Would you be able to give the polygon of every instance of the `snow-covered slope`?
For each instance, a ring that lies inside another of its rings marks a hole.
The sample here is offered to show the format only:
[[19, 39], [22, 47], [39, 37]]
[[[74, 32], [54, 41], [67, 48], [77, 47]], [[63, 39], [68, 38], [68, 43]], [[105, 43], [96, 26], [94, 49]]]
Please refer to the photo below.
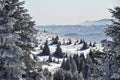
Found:
[[[91, 49], [97, 50], [101, 50], [102, 52], [102, 49], [101, 44], [96, 44], [96, 47], [89, 46], [89, 48], [84, 50], [81, 50], [81, 49], [83, 45], [84, 44], [74, 44], [78, 41], [80, 41], [80, 39], [84, 39], [87, 40], [87, 44], [89, 45], [90, 41], [100, 42], [101, 39], [102, 41], [105, 37], [104, 32], [105, 27], [106, 29], [106, 24], [110, 24], [111, 23], [110, 19], [102, 19], [104, 20], [94, 21], [89, 21], [85, 22], [80, 25], [72, 25], [60, 26], [62, 25], [54, 26], [55, 25], [49, 26], [38, 26], [35, 28], [42, 30], [40, 31], [39, 31], [37, 35], [38, 45], [33, 52], [33, 53], [37, 55], [40, 54], [42, 51], [41, 46], [44, 47], [44, 43], [45, 43], [47, 39], [48, 41], [48, 43], [50, 50], [51, 55], [55, 52], [56, 48], [57, 45], [55, 44], [51, 44], [52, 40], [52, 38], [55, 38], [58, 34], [59, 38], [60, 43], [61, 41], [61, 46], [60, 46], [62, 50], [62, 52], [66, 53], [69, 57], [69, 55], [79, 54], [79, 55], [83, 53], [85, 57], [89, 53]], [[49, 71], [53, 73], [58, 69], [59, 69], [63, 60], [63, 58], [57, 58], [53, 56], [52, 55], [52, 60], [55, 60], [55, 62], [47, 62], [49, 57], [50, 56], [41, 56], [39, 55], [39, 60], [45, 63], [42, 67], [44, 68], [48, 68]], [[73, 44], [68, 45], [63, 43], [67, 43], [69, 40], [70, 39], [72, 43]]]
[[[56, 49], [56, 45], [51, 45], [52, 38], [57, 36], [58, 35], [59, 36], [59, 40], [61, 43], [61, 47], [63, 52], [67, 54], [69, 57], [69, 55], [78, 54], [80, 55], [82, 53], [86, 56], [90, 51], [90, 49], [99, 49], [96, 47], [91, 47], [91, 45], [88, 49], [82, 50], [81, 51], [81, 46], [82, 48], [83, 44], [75, 44], [76, 41], [80, 41], [78, 39], [74, 38], [61, 35], [55, 34], [52, 33], [39, 31], [37, 36], [38, 44], [38, 48], [37, 46], [33, 52], [33, 53], [37, 55], [41, 53], [43, 51], [39, 48], [42, 46], [44, 46], [45, 41], [48, 40], [48, 42], [51, 54], [53, 54], [54, 53]], [[57, 58], [53, 56], [52, 59], [53, 59], [57, 62], [51, 62], [44, 65], [43, 64], [43, 68], [47, 68], [52, 72], [54, 73], [57, 69], [59, 69], [60, 66], [62, 62], [63, 58]], [[49, 56], [38, 56], [40, 61], [45, 61], [46, 62], [48, 60]], [[67, 43], [70, 38], [72, 42], [72, 44], [68, 45], [63, 44], [63, 40], [64, 41]], [[98, 44], [95, 45], [100, 47], [102, 47]], [[88, 44], [90, 43], [88, 42], [87, 42]]]

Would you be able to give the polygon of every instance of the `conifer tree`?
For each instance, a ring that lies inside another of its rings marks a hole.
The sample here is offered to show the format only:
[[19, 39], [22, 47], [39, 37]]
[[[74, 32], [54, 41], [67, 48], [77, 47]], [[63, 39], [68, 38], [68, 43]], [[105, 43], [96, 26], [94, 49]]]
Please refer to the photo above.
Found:
[[92, 43], [90, 41], [89, 46], [92, 46]]
[[75, 45], [80, 41], [78, 40], [76, 40], [74, 44]]
[[53, 76], [53, 80], [64, 80], [64, 76], [63, 71], [61, 68], [60, 70], [56, 71]]
[[63, 65], [60, 67], [67, 71], [70, 71], [71, 69], [70, 58], [68, 57], [66, 61], [65, 60], [64, 65]]
[[67, 45], [73, 44], [72, 43], [71, 39], [68, 39]]
[[105, 47], [106, 58], [107, 60], [105, 61], [109, 64], [108, 65], [107, 67], [110, 72], [110, 74], [108, 71], [108, 74], [106, 70], [106, 73], [109, 75], [105, 78], [109, 79], [118, 80], [120, 79], [120, 71], [117, 70], [120, 70], [120, 66], [119, 68], [120, 64], [120, 6], [117, 7], [115, 7], [114, 10], [110, 9], [111, 14], [112, 12], [112, 17], [116, 18], [114, 19], [116, 20], [112, 20], [112, 24], [110, 25], [109, 26], [106, 30], [107, 37], [108, 36], [110, 36], [113, 40], [114, 41], [110, 43], [112, 43], [111, 48], [107, 46], [103, 46]]
[[57, 59], [53, 58], [53, 62], [56, 62], [56, 60]]
[[80, 45], [81, 44], [85, 41], [81, 39], [80, 41]]
[[[25, 3], [18, 0], [0, 0], [0, 79], [3, 80], [18, 80], [29, 77], [30, 78], [35, 80], [35, 79], [39, 78], [39, 80], [40, 80], [40, 76], [38, 70], [36, 70], [40, 67], [37, 64], [37, 60], [35, 60], [31, 51], [35, 45], [35, 41], [36, 41], [33, 34], [37, 31], [33, 28], [34, 24], [34, 21], [31, 21], [31, 17], [30, 16], [27, 12], [27, 8], [26, 10], [22, 5]], [[33, 75], [31, 77], [31, 74], [35, 74]]]
[[44, 49], [42, 48], [44, 47], [40, 46], [40, 50]]
[[85, 62], [85, 59], [84, 54], [80, 54], [79, 58], [78, 59], [79, 62], [78, 69], [79, 74], [82, 70]]
[[53, 44], [58, 44], [59, 43], [59, 39], [58, 34], [53, 40]]
[[64, 71], [64, 80], [73, 80], [72, 77], [72, 73], [69, 71]]
[[42, 53], [42, 54], [46, 55], [50, 55], [50, 50], [48, 44], [48, 42], [47, 39], [44, 45], [44, 47]]
[[45, 76], [45, 80], [52, 80], [52, 75], [50, 71], [49, 73], [49, 71], [46, 67], [43, 71], [43, 75]]
[[74, 73], [72, 77], [72, 80], [84, 80], [84, 79], [80, 74], [76, 73]]
[[84, 50], [88, 48], [88, 46], [86, 42], [84, 40], [83, 45], [81, 49], [82, 50]]
[[86, 62], [87, 67], [88, 65], [88, 70], [87, 77], [91, 80], [100, 80], [98, 79], [105, 80], [113, 80], [109, 78], [111, 77], [110, 76], [111, 72], [109, 63], [110, 59], [108, 58], [106, 53], [103, 53], [99, 51], [93, 51], [95, 52], [90, 51], [89, 55], [87, 55]]
[[60, 42], [59, 44], [58, 42], [56, 50], [53, 55], [56, 57], [61, 58], [64, 56], [64, 52], [63, 54], [62, 50], [60, 46]]
[[78, 55], [74, 54], [73, 58], [76, 63], [77, 69], [78, 70], [80, 62], [78, 61], [80, 61], [79, 58], [78, 54], [76, 54]]
[[110, 9], [111, 14], [112, 12], [112, 17], [113, 17], [117, 20], [112, 20], [112, 25], [108, 25], [110, 26], [106, 29], [106, 33], [108, 37], [109, 36], [115, 41], [119, 41], [120, 43], [120, 5], [119, 7], [115, 7], [114, 10]]
[[48, 61], [50, 62], [54, 61], [52, 59], [52, 57], [53, 56], [49, 55]]
[[61, 68], [65, 69], [64, 68], [66, 64], [64, 63], [66, 62], [64, 58], [61, 65]]
[[96, 43], [93, 43], [92, 47], [96, 47]]
[[77, 68], [77, 66], [73, 58], [71, 56], [70, 60], [70, 64], [71, 62], [70, 67], [71, 69], [69, 70], [73, 73], [78, 73]]

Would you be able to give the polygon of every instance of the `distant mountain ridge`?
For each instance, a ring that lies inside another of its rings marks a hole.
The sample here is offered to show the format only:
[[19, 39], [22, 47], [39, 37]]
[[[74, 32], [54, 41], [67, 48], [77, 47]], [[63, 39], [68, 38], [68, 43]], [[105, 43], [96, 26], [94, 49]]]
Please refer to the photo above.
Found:
[[47, 26], [51, 27], [52, 26], [57, 26], [55, 27], [60, 26], [68, 27], [73, 26], [78, 26], [78, 27], [82, 26], [80, 27], [85, 26], [94, 26], [92, 25], [97, 26], [104, 25], [105, 26], [112, 23], [112, 20], [111, 22], [112, 19], [99, 19], [101, 20], [91, 21], [85, 21], [79, 24], [69, 25], [36, 25], [39, 26], [43, 26], [41, 27]]
[[100, 19], [102, 20], [92, 21], [86, 21], [82, 23], [80, 23], [80, 25], [84, 26], [88, 26], [97, 25], [95, 26], [100, 25], [104, 25], [111, 24], [111, 20], [113, 19]]
[[81, 39], [81, 38], [86, 40], [95, 42], [99, 42], [104, 39], [106, 38], [105, 32], [104, 34], [105, 28], [109, 27], [107, 25], [112, 23], [111, 20], [113, 19], [100, 19], [102, 20], [94, 21], [87, 21], [83, 23], [74, 25], [53, 25], [41, 26], [37, 26], [35, 27], [37, 30], [50, 32], [59, 34], [72, 37], [76, 38]]

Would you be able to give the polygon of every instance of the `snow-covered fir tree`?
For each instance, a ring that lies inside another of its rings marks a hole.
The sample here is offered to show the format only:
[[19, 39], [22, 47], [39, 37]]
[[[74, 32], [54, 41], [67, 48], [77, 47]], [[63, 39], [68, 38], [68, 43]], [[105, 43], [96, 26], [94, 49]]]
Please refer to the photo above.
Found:
[[71, 73], [71, 71], [66, 71], [62, 69], [61, 69], [57, 71], [56, 71], [53, 76], [53, 80], [84, 80], [81, 74], [75, 73]]
[[71, 67], [70, 60], [69, 56], [66, 61], [64, 60], [61, 65], [61, 67], [63, 70], [70, 71]]
[[51, 39], [53, 40], [52, 44], [58, 44], [59, 42], [59, 36], [58, 35], [54, 38]]
[[89, 46], [92, 46], [92, 43], [90, 41]]
[[48, 42], [47, 39], [44, 45], [44, 47], [42, 53], [42, 54], [46, 55], [50, 55], [50, 50], [48, 44]]
[[53, 60], [52, 59], [52, 55], [49, 55], [48, 60], [48, 62], [52, 62]]
[[27, 12], [27, 8], [26, 10], [22, 5], [25, 3], [18, 0], [0, 0], [0, 80], [22, 80], [26, 78], [32, 79], [35, 80], [41, 80], [41, 77], [38, 70], [40, 66], [37, 61], [38, 60], [35, 60], [33, 55], [31, 52], [31, 51], [35, 45], [35, 41], [36, 41], [33, 34], [37, 31], [33, 28], [34, 24], [34, 21], [31, 21], [31, 17], [30, 16]]
[[83, 41], [83, 45], [81, 49], [82, 50], [88, 49], [88, 45], [87, 42]]
[[[65, 58], [61, 66], [62, 70], [63, 68], [64, 80], [84, 80], [83, 75], [82, 71], [81, 73], [78, 73], [78, 69], [76, 69], [80, 67], [77, 67], [75, 60], [76, 60], [78, 59], [73, 60], [75, 59], [71, 56], [69, 56], [66, 61]], [[78, 58], [77, 56], [76, 58]]]
[[71, 67], [70, 71], [73, 73], [78, 73], [77, 68], [77, 66], [72, 56], [70, 59], [71, 66], [70, 69]]
[[96, 43], [94, 42], [92, 46], [92, 47], [96, 47]]
[[61, 69], [57, 71], [56, 71], [53, 76], [53, 80], [64, 80], [64, 76], [63, 72], [65, 72]]
[[112, 41], [108, 41], [107, 44], [109, 42], [110, 45], [108, 45], [108, 44], [103, 47], [105, 47], [105, 51], [107, 55], [107, 57], [109, 60], [109, 66], [110, 70], [109, 77], [110, 79], [119, 80], [120, 78], [120, 6], [116, 7], [115, 6], [114, 10], [110, 9], [111, 14], [112, 12], [112, 18], [113, 16], [116, 20], [111, 21], [114, 22], [106, 29], [106, 33], [108, 37], [109, 36], [113, 39], [113, 43]]
[[53, 80], [52, 77], [51, 71], [50, 73], [49, 71], [46, 67], [43, 71], [43, 76], [44, 74], [45, 78], [44, 80]]
[[87, 56], [86, 60], [86, 64], [88, 67], [88, 74], [87, 72], [88, 76], [87, 74], [88, 80], [111, 80], [109, 79], [108, 78], [108, 73], [111, 73], [109, 71], [109, 67], [107, 59], [108, 60], [107, 58], [106, 60], [106, 54], [102, 52], [98, 51], [90, 51], [90, 52]]
[[73, 44], [72, 43], [71, 39], [68, 39], [67, 45]]
[[64, 54], [62, 51], [61, 47], [60, 46], [61, 43], [59, 42], [57, 45], [56, 51], [55, 51], [53, 55], [56, 57], [61, 58], [63, 58]]
[[112, 20], [112, 24], [110, 25], [109, 26], [106, 30], [107, 37], [108, 36], [109, 36], [115, 41], [120, 41], [120, 5], [119, 7], [115, 7], [114, 10], [110, 9], [111, 14], [112, 12], [112, 17], [113, 17], [117, 20]]

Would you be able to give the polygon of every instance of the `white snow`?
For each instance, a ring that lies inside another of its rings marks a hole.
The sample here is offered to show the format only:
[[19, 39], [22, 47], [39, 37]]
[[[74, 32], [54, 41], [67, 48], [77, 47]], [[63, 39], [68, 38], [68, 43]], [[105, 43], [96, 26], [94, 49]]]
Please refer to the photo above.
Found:
[[[56, 45], [52, 45], [50, 44], [52, 40], [52, 37], [56, 37], [58, 35], [59, 36], [59, 40], [61, 43], [61, 47], [62, 51], [68, 55], [69, 56], [70, 55], [77, 54], [81, 55], [79, 54], [83, 53], [86, 59], [87, 54], [91, 51], [89, 50], [93, 49], [96, 50], [101, 49], [102, 51], [101, 44], [97, 44], [96, 46], [98, 47], [89, 47], [88, 49], [84, 50], [80, 50], [83, 45], [84, 44], [78, 44], [74, 45], [74, 44], [78, 39], [70, 37], [68, 37], [61, 35], [51, 33], [39, 31], [37, 37], [39, 46], [38, 44], [38, 47], [35, 48], [33, 52], [32, 50], [33, 53], [37, 55], [38, 54], [42, 52], [42, 50], [40, 50], [40, 46], [44, 46], [45, 41], [48, 40], [48, 42], [51, 54], [53, 54], [54, 53], [56, 49]], [[45, 62], [47, 61], [49, 57], [50, 56], [40, 56], [37, 58], [41, 61], [42, 61], [47, 63], [42, 66], [44, 68], [48, 68], [49, 71], [53, 73], [58, 69], [59, 69], [63, 60], [63, 58], [57, 59], [59, 58], [52, 57], [52, 60], [55, 60], [55, 62]], [[63, 41], [67, 42], [69, 38], [70, 40], [71, 38], [72, 44], [69, 45], [65, 45], [64, 46]]]
[[46, 67], [51, 73], [52, 71], [52, 74], [57, 70], [60, 68], [61, 63], [59, 64], [53, 63], [49, 63], [49, 65], [44, 65], [42, 66], [44, 70]]

